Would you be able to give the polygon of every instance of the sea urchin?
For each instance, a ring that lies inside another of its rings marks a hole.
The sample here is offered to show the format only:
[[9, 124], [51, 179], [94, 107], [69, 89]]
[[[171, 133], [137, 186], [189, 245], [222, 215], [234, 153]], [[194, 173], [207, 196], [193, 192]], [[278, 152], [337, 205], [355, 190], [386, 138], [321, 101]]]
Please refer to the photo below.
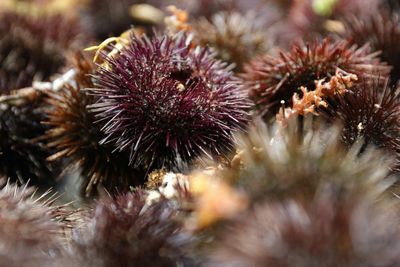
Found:
[[343, 124], [342, 135], [342, 140], [346, 145], [350, 146], [359, 141], [363, 147], [362, 150], [367, 146], [372, 145], [387, 152], [395, 161], [391, 167], [393, 171], [400, 172], [400, 122], [399, 118], [400, 112], [400, 87], [391, 87], [387, 85], [383, 85], [376, 80], [371, 83], [364, 82], [357, 85], [350, 91], [343, 95], [337, 97], [332, 103], [332, 108], [323, 110], [322, 114], [332, 121], [338, 120]]
[[254, 59], [245, 69], [243, 76], [245, 87], [249, 93], [250, 98], [254, 101], [259, 111], [263, 114], [275, 115], [280, 107], [280, 103], [283, 99], [287, 104], [291, 104], [290, 98], [297, 92], [301, 94], [300, 89], [302, 85], [312, 91], [315, 86], [315, 80], [328, 79], [333, 76], [338, 68], [346, 72], [356, 74], [359, 79], [380, 76], [389, 76], [390, 68], [387, 64], [380, 62], [378, 57], [378, 53], [370, 53], [369, 46], [358, 47], [342, 40], [332, 41], [326, 39], [322, 41], [315, 41], [308, 44], [294, 43], [290, 52], [281, 52], [278, 57], [273, 57], [268, 55]]
[[7, 93], [12, 90], [30, 86], [34, 80], [47, 80], [64, 66], [65, 58], [65, 52], [78, 46], [80, 41], [80, 30], [78, 21], [64, 17], [60, 14], [54, 15], [30, 16], [13, 12], [0, 12], [0, 93]]
[[104, 187], [110, 192], [117, 190], [120, 192], [127, 190], [135, 183], [135, 170], [129, 166], [129, 153], [113, 153], [113, 148], [110, 144], [100, 145], [99, 142], [102, 138], [101, 126], [95, 123], [95, 115], [88, 111], [87, 106], [96, 102], [96, 98], [85, 93], [83, 88], [93, 86], [92, 80], [89, 75], [95, 72], [95, 65], [84, 57], [78, 54], [75, 61], [75, 69], [77, 73], [74, 80], [75, 86], [71, 85], [65, 85], [61, 90], [48, 92], [48, 97], [47, 101], [49, 106], [46, 110], [47, 119], [44, 123], [50, 126], [46, 132], [47, 146], [55, 150], [55, 153], [48, 158], [49, 161], [62, 161], [66, 163], [69, 168], [79, 167], [82, 178], [82, 188], [86, 195], [93, 193], [96, 187]]
[[226, 65], [214, 59], [207, 49], [191, 48], [191, 40], [181, 33], [174, 37], [162, 36], [150, 38], [131, 35], [128, 44], [115, 56], [106, 58], [106, 64], [101, 67], [95, 76], [95, 88], [88, 89], [91, 93], [100, 97], [99, 101], [91, 107], [104, 125], [102, 129], [106, 135], [102, 143], [113, 142], [119, 151], [130, 151], [130, 163], [136, 166], [158, 167], [165, 166], [172, 167], [177, 166], [180, 161], [187, 162], [203, 153], [217, 155], [230, 148], [232, 143], [231, 133], [245, 126], [249, 104]]
[[109, 198], [103, 198], [98, 202], [85, 220], [85, 227], [76, 231], [72, 239], [71, 253], [68, 262], [68, 266], [157, 266], [164, 267], [181, 265], [186, 258], [183, 245], [190, 241], [190, 238], [184, 237], [181, 223], [176, 220], [177, 211], [168, 200], [163, 199], [151, 205], [146, 205], [146, 195], [140, 189], [132, 193], [118, 196], [113, 199]]

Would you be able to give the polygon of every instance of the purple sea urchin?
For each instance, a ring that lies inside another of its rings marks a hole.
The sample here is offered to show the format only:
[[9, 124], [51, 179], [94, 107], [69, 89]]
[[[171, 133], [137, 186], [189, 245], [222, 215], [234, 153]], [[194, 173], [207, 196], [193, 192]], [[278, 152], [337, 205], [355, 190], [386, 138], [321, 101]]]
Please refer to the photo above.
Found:
[[12, 90], [31, 86], [33, 80], [47, 80], [58, 71], [64, 64], [65, 56], [64, 52], [74, 44], [80, 32], [77, 21], [63, 17], [61, 14], [55, 15], [43, 15], [36, 17], [14, 12], [0, 12], [0, 94], [6, 93]]
[[369, 78], [378, 76], [385, 77], [389, 75], [390, 67], [380, 61], [377, 53], [370, 53], [369, 46], [358, 47], [350, 44], [346, 41], [341, 40], [337, 41], [331, 41], [327, 39], [320, 42], [316, 41], [309, 44], [294, 43], [290, 52], [281, 52], [278, 57], [272, 57], [268, 55], [254, 59], [250, 64], [245, 67], [245, 71], [242, 75], [244, 82], [244, 87], [248, 90], [250, 98], [254, 101], [259, 112], [267, 117], [275, 115], [281, 106], [281, 100], [285, 101], [286, 105], [291, 105], [291, 99], [295, 92], [301, 94], [300, 89], [303, 86], [310, 90], [315, 90], [315, 80], [328, 79], [336, 74], [337, 67], [348, 73], [356, 74], [359, 79], [364, 78]]
[[53, 155], [49, 156], [49, 160], [62, 160], [68, 163], [68, 167], [79, 167], [82, 179], [82, 187], [86, 195], [92, 194], [96, 186], [104, 187], [107, 191], [112, 192], [116, 191], [120, 192], [127, 191], [129, 187], [138, 183], [139, 179], [135, 179], [136, 172], [133, 168], [129, 167], [129, 154], [125, 152], [119, 153], [113, 153], [114, 148], [108, 144], [100, 145], [99, 142], [103, 136], [99, 125], [94, 123], [96, 120], [93, 114], [88, 111], [87, 106], [96, 102], [96, 98], [85, 93], [82, 88], [93, 87], [92, 78], [89, 76], [95, 72], [95, 65], [81, 56], [77, 54], [75, 66], [77, 73], [74, 81], [76, 85], [67, 85], [59, 91], [49, 92], [46, 125], [50, 125], [46, 133], [46, 138], [48, 142], [47, 146], [56, 150]]
[[156, 203], [146, 207], [146, 195], [140, 190], [133, 193], [119, 196], [114, 199], [101, 199], [95, 206], [89, 217], [85, 220], [86, 225], [75, 233], [72, 241], [71, 262], [76, 263], [72, 266], [99, 266], [103, 267], [114, 266], [176, 266], [184, 262], [184, 249], [182, 245], [185, 239], [182, 231], [182, 225], [176, 219], [177, 212], [167, 200], [163, 199]]
[[382, 85], [378, 80], [371, 83], [361, 83], [345, 94], [336, 98], [332, 103], [332, 108], [324, 110], [325, 115], [332, 121], [338, 120], [343, 124], [342, 139], [346, 145], [350, 146], [358, 142], [362, 142], [364, 147], [368, 145], [372, 145], [384, 150], [396, 160], [392, 168], [396, 172], [400, 172], [400, 122], [399, 118], [400, 114], [400, 87], [391, 87], [386, 85]]
[[7, 184], [0, 192], [0, 266], [36, 266], [40, 266], [45, 262], [50, 262], [51, 256], [54, 256], [61, 249], [62, 239], [62, 230], [63, 226], [61, 222], [63, 216], [57, 207], [51, 207], [52, 202], [54, 201], [48, 193], [36, 198], [34, 195], [34, 188], [26, 187], [19, 187], [15, 185]]
[[400, 19], [399, 17], [400, 13], [393, 13], [392, 15], [381, 12], [380, 13], [374, 14], [368, 17], [352, 17], [346, 20], [344, 26], [345, 32], [341, 35], [357, 45], [362, 45], [366, 43], [370, 44], [372, 49], [376, 51], [381, 51], [380, 58], [393, 67], [391, 74], [391, 79], [393, 83], [397, 82], [400, 77], [400, 63], [398, 59], [400, 58]]
[[117, 56], [106, 58], [106, 65], [100, 68], [95, 77], [95, 87], [89, 91], [100, 98], [97, 104], [91, 105], [103, 125], [103, 130], [107, 137], [101, 143], [113, 142], [117, 150], [130, 152], [130, 162], [135, 166], [150, 166], [158, 168], [162, 166], [175, 167], [180, 160], [187, 162], [203, 153], [219, 154], [231, 148], [233, 131], [244, 128], [246, 123], [249, 104], [245, 95], [240, 89], [231, 73], [224, 64], [214, 59], [207, 49], [191, 48], [190, 40], [181, 34], [173, 38], [162, 36], [152, 38], [130, 36], [129, 44], [124, 47]]

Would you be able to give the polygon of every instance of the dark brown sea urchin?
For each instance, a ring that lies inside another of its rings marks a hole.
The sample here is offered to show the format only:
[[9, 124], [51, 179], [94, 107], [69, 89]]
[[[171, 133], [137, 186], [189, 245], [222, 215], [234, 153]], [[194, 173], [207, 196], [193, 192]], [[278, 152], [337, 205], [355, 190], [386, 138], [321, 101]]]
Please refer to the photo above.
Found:
[[[42, 136], [46, 132], [46, 127], [40, 123], [45, 119], [43, 104], [44, 93], [32, 91], [32, 94], [24, 96], [13, 95], [3, 96], [0, 106], [0, 175], [4, 175], [8, 179], [22, 183], [29, 181], [33, 184], [37, 184], [48, 185], [54, 182], [54, 177], [58, 171], [57, 165], [46, 162], [46, 158], [51, 154], [51, 150], [47, 149]], [[11, 99], [15, 96], [15, 100], [5, 101], [7, 99]]]
[[89, 112], [87, 106], [96, 102], [96, 98], [85, 93], [82, 88], [93, 87], [91, 75], [95, 72], [95, 65], [82, 56], [77, 55], [75, 65], [76, 76], [74, 81], [75, 85], [65, 85], [60, 91], [48, 92], [49, 97], [47, 101], [49, 105], [46, 110], [47, 118], [45, 124], [50, 126], [46, 133], [47, 146], [55, 150], [54, 154], [47, 158], [51, 161], [57, 160], [66, 162], [69, 167], [79, 167], [82, 180], [82, 188], [86, 195], [89, 195], [96, 191], [96, 187], [103, 187], [110, 192], [120, 192], [127, 191], [129, 187], [139, 183], [139, 179], [135, 179], [138, 174], [133, 168], [129, 167], [129, 154], [125, 152], [117, 152], [113, 153], [114, 148], [108, 144], [100, 145], [99, 143], [103, 136], [99, 125], [95, 123], [96, 119], [93, 113]]

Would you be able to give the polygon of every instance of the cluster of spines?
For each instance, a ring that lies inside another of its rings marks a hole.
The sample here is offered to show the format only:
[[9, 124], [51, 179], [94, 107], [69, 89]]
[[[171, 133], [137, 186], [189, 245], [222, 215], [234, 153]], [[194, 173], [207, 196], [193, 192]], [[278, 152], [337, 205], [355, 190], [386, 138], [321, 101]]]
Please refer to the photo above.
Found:
[[370, 83], [364, 81], [357, 85], [352, 90], [341, 96], [337, 96], [331, 104], [332, 105], [329, 109], [325, 109], [322, 113], [329, 121], [339, 121], [343, 126], [341, 138], [345, 145], [351, 146], [356, 143], [361, 143], [363, 148], [371, 146], [382, 149], [388, 153], [395, 161], [391, 167], [392, 171], [399, 172], [400, 126], [399, 114], [400, 110], [400, 104], [399, 87], [388, 85], [388, 80], [383, 85], [378, 79]]
[[2, 245], [0, 251], [1, 266], [22, 266], [28, 263], [32, 266], [41, 266], [49, 264], [53, 261], [55, 256], [59, 256], [63, 248], [64, 237], [68, 234], [71, 221], [69, 217], [73, 212], [69, 211], [66, 206], [57, 206], [53, 203], [57, 200], [57, 196], [49, 191], [39, 195], [33, 187], [23, 186], [7, 183], [0, 191], [0, 200], [1, 204], [0, 211], [0, 242]]
[[215, 14], [210, 20], [203, 18], [193, 23], [193, 30], [196, 40], [202, 45], [208, 45], [216, 50], [218, 57], [227, 62], [235, 64], [235, 71], [241, 71], [244, 64], [257, 55], [263, 54], [267, 52], [272, 41], [266, 29], [275, 23], [273, 19], [267, 22], [259, 18], [261, 15], [254, 12], [248, 12], [244, 14], [236, 12], [223, 12]]
[[93, 87], [92, 78], [89, 76], [94, 74], [95, 70], [94, 64], [81, 55], [77, 55], [74, 63], [75, 67], [76, 75], [74, 80], [75, 84], [67, 84], [58, 91], [52, 91], [47, 93], [48, 97], [45, 101], [49, 104], [46, 110], [46, 119], [43, 123], [48, 126], [45, 136], [47, 141], [47, 146], [55, 152], [47, 158], [49, 162], [59, 162], [66, 165], [70, 171], [75, 168], [79, 168], [82, 183], [81, 187], [86, 196], [91, 195], [100, 188], [104, 188], [110, 192], [119, 191], [120, 193], [129, 189], [129, 186], [138, 185], [140, 180], [137, 176], [138, 171], [129, 167], [129, 155], [126, 153], [114, 153], [114, 148], [106, 145], [99, 145], [102, 137], [101, 128], [96, 122], [96, 119], [93, 113], [89, 112], [87, 106], [96, 103], [96, 98], [86, 93], [83, 88]]
[[46, 162], [46, 158], [51, 154], [50, 150], [46, 149], [46, 145], [42, 137], [46, 131], [46, 127], [40, 123], [45, 119], [43, 105], [44, 97], [43, 93], [33, 91], [27, 95], [21, 96], [15, 95], [3, 96], [1, 100], [0, 109], [0, 175], [3, 175], [15, 182], [19, 182], [23, 183], [29, 181], [34, 184], [40, 184], [48, 186], [54, 183], [54, 178], [59, 170], [58, 165]]
[[357, 45], [362, 45], [368, 42], [375, 51], [380, 51], [380, 58], [393, 67], [390, 74], [392, 83], [395, 84], [400, 77], [400, 68], [397, 59], [400, 55], [400, 51], [399, 47], [400, 41], [400, 24], [399, 13], [397, 12], [390, 14], [386, 11], [381, 11], [376, 14], [360, 18], [353, 16], [344, 21], [344, 31], [341, 35]]
[[[378, 159], [382, 153], [370, 149], [359, 155], [361, 147], [357, 145], [348, 150], [340, 142], [340, 128], [332, 126], [325, 131], [321, 130], [327, 125], [314, 123], [309, 117], [302, 122], [293, 119], [286, 128], [282, 129], [278, 123], [269, 128], [260, 121], [249, 130], [249, 134], [238, 137], [239, 144], [237, 154], [230, 167], [216, 168], [212, 176], [215, 180], [221, 179], [235, 191], [246, 195], [248, 203], [247, 208], [238, 210], [236, 216], [222, 218], [208, 227], [208, 234], [212, 236], [212, 249], [205, 249], [207, 257], [205, 266], [225, 266], [235, 264], [242, 266], [290, 266], [297, 264], [304, 266], [334, 266], [338, 263], [344, 266], [362, 266], [367, 262], [369, 266], [396, 266], [399, 262], [398, 245], [389, 246], [385, 244], [398, 244], [398, 217], [394, 212], [398, 204], [390, 195], [388, 188], [393, 182], [388, 176], [390, 159]], [[228, 209], [233, 205], [225, 202], [226, 194], [221, 190], [219, 196], [219, 208], [209, 209], [210, 213]], [[201, 211], [201, 206], [210, 204], [201, 199], [194, 213]], [[388, 256], [383, 259], [374, 257], [371, 250]], [[364, 218], [375, 218], [368, 221]]]
[[0, 11], [0, 19], [1, 23], [0, 28], [1, 35], [0, 42], [0, 93], [3, 94], [13, 90], [31, 86], [33, 81], [40, 80], [48, 80], [54, 75], [60, 72], [65, 63], [66, 55], [66, 51], [75, 47], [82, 43], [84, 38], [81, 38], [79, 24], [75, 19], [64, 17], [60, 14], [43, 15], [31, 16], [25, 14], [21, 14], [16, 11]]
[[98, 202], [84, 219], [85, 226], [77, 230], [71, 241], [71, 248], [69, 256], [66, 260], [73, 266], [90, 266], [94, 264], [101, 266], [173, 266], [186, 262], [185, 248], [181, 245], [187, 245], [189, 235], [185, 236], [182, 224], [177, 219], [178, 211], [170, 201], [164, 199], [152, 204], [146, 203], [146, 193], [139, 189], [135, 192], [113, 197], [104, 197]]
[[256, 108], [261, 114], [269, 116], [276, 114], [281, 105], [281, 101], [285, 101], [286, 105], [291, 103], [290, 99], [295, 92], [299, 92], [301, 85], [311, 90], [315, 87], [315, 80], [328, 79], [333, 76], [338, 68], [350, 73], [356, 74], [360, 80], [362, 78], [368, 79], [380, 76], [385, 77], [389, 76], [390, 67], [385, 63], [380, 61], [376, 52], [372, 52], [367, 44], [361, 47], [357, 47], [344, 40], [333, 41], [325, 38], [323, 41], [316, 40], [310, 43], [294, 43], [290, 51], [284, 52], [280, 52], [279, 56], [272, 57], [268, 55], [256, 58], [251, 63], [245, 67], [245, 72], [241, 75], [243, 79], [243, 87], [248, 90], [250, 98], [254, 101]]
[[179, 160], [187, 162], [204, 152], [219, 155], [232, 146], [231, 135], [234, 130], [244, 128], [247, 120], [247, 111], [249, 104], [244, 93], [239, 88], [236, 80], [224, 64], [215, 60], [207, 50], [199, 47], [191, 49], [190, 40], [182, 34], [173, 38], [166, 36], [155, 37], [151, 40], [145, 37], [130, 36], [128, 45], [120, 51], [117, 57], [106, 58], [107, 67], [101, 67], [95, 77], [95, 88], [91, 88], [90, 92], [98, 97], [100, 101], [90, 106], [103, 124], [103, 130], [107, 137], [101, 143], [113, 142], [118, 150], [130, 152], [130, 162], [135, 166], [173, 167], [179, 165]]

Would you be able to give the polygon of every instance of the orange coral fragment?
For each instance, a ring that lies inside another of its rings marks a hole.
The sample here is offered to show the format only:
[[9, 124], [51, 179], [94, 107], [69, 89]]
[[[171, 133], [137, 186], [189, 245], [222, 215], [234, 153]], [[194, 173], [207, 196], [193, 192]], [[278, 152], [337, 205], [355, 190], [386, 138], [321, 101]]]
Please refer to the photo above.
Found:
[[[353, 82], [359, 80], [356, 74], [348, 73], [338, 68], [334, 76], [327, 82], [325, 82], [325, 79], [315, 80], [315, 91], [308, 91], [307, 87], [301, 86], [300, 89], [302, 92], [302, 96], [301, 98], [297, 92], [292, 96], [293, 107], [289, 108], [282, 106], [279, 112], [276, 116], [277, 121], [286, 126], [287, 121], [291, 118], [298, 115], [305, 115], [311, 113], [317, 116], [316, 108], [320, 106], [327, 107], [328, 103], [324, 99], [331, 97], [337, 94], [341, 95], [345, 93], [347, 89], [353, 87]], [[282, 105], [286, 102], [282, 101]]]
[[325, 83], [325, 79], [323, 79], [316, 81], [315, 82], [316, 89], [315, 90], [316, 94], [322, 97], [330, 96], [334, 96], [335, 94], [339, 94], [341, 95], [345, 93], [347, 89], [352, 87], [353, 86], [353, 82], [358, 80], [358, 79], [357, 75], [350, 73], [348, 73], [338, 68], [336, 71], [335, 76], [331, 77], [330, 81]]

